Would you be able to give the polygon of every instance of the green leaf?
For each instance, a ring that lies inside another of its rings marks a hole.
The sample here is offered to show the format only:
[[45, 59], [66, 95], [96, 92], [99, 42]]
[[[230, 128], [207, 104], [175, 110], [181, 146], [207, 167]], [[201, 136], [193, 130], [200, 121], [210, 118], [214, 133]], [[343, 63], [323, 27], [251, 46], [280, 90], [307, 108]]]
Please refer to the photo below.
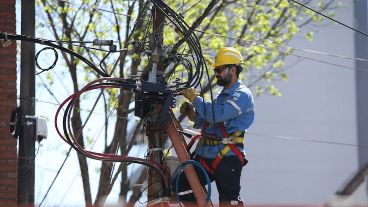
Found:
[[280, 68], [284, 66], [284, 61], [280, 59], [281, 60], [278, 60], [272, 64], [272, 67], [275, 68]]
[[281, 73], [280, 76], [283, 81], [288, 81], [288, 75], [285, 73]]
[[268, 85], [267, 88], [267, 93], [274, 96], [281, 97], [282, 95], [280, 91], [273, 85]]
[[313, 33], [314, 32], [310, 31], [306, 33], [305, 32], [305, 36], [307, 40], [311, 42], [312, 40], [313, 42]]

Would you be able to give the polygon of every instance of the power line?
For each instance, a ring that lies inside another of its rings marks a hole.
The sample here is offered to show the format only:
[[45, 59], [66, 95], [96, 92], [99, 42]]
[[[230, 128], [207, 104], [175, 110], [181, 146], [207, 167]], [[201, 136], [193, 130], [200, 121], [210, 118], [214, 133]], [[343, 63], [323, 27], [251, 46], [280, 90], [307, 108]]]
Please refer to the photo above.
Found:
[[[61, 205], [65, 198], [69, 190], [72, 186], [74, 182], [77, 177], [78, 173], [79, 175], [79, 170], [78, 170], [74, 177], [72, 182], [67, 189], [68, 189], [64, 195], [58, 206], [62, 206]], [[101, 134], [102, 130], [104, 126], [104, 124], [100, 130], [97, 135], [93, 136], [96, 137], [91, 147], [91, 149], [92, 151], [94, 147], [97, 142], [98, 139], [100, 134]], [[111, 115], [112, 111], [112, 109], [109, 114], [109, 116]], [[105, 120], [105, 125], [107, 121], [108, 120]], [[118, 104], [115, 104], [115, 108], [116, 106]], [[61, 166], [60, 169], [62, 168]], [[70, 148], [72, 148], [71, 146]], [[115, 165], [115, 162], [114, 163]]]
[[294, 0], [290, 0], [293, 2], [303, 7], [316, 13], [317, 14], [318, 14], [332, 21], [345, 27], [350, 29], [363, 35], [368, 37], [368, 34], [356, 29], [341, 22], [335, 19], [323, 14], [323, 13], [317, 11], [307, 6], [306, 5]]
[[[271, 44], [276, 46], [279, 47], [301, 51], [329, 56], [341, 58], [368, 62], [368, 59], [347, 56], [320, 51], [305, 49], [293, 47], [280, 45], [272, 42], [268, 40], [267, 44]], [[340, 22], [317, 11], [301, 3], [294, 0], [291, 0], [294, 2], [308, 9], [329, 19], [346, 27], [364, 35], [368, 36], [368, 34], [360, 31], [347, 25]], [[64, 2], [75, 5], [89, 7], [89, 9], [94, 9], [99, 10], [105, 12], [121, 15], [126, 16], [130, 16], [124, 14], [118, 13], [108, 10], [99, 8], [93, 5], [83, 5], [72, 2], [65, 0], [57, 0]], [[239, 40], [245, 43], [249, 43], [240, 38], [223, 35], [217, 33], [213, 33], [196, 29], [195, 30], [195, 31], [203, 33], [221, 37], [228, 39], [235, 40]], [[265, 44], [261, 42], [255, 43], [254, 42], [249, 45]], [[107, 50], [103, 50], [98, 48], [90, 48], [86, 47], [86, 48], [91, 49], [99, 49], [99, 50], [107, 52]], [[67, 43], [70, 41], [52, 41], [55, 42]], [[85, 47], [85, 46], [76, 45], [76, 46]], [[124, 0], [127, 1], [134, 1], [132, 0]], [[199, 0], [196, 4], [200, 2]], [[126, 50], [125, 48], [121, 50]], [[187, 2], [184, 4], [187, 4], [188, 0]]]
[[69, 192], [70, 192], [70, 190], [74, 183], [76, 179], [80, 173], [81, 172], [77, 171], [73, 179], [70, 184], [66, 189], [67, 189], [62, 197], [62, 198], [58, 205], [56, 206], [62, 206], [62, 204], [64, 201], [64, 200]]
[[291, 54], [289, 55], [294, 56], [301, 58], [313, 61], [322, 63], [331, 65], [347, 69], [354, 70], [362, 72], [368, 72], [368, 68], [367, 70], [354, 67], [353, 67], [342, 65], [337, 64], [326, 61], [316, 59], [303, 56], [299, 55]]
[[[291, 49], [293, 49], [305, 52], [314, 53], [329, 56], [347, 59], [361, 61], [368, 62], [368, 59], [359, 58], [346, 56], [329, 53], [325, 52], [312, 50], [296, 48], [292, 47], [279, 45], [272, 42], [267, 42], [268, 45], [269, 44], [276, 45], [274, 46], [281, 47]], [[368, 70], [356, 68], [357, 67], [353, 67], [341, 65], [325, 61], [307, 57], [295, 54], [289, 54], [289, 55], [298, 57], [314, 61], [332, 65], [337, 66], [343, 68], [359, 71], [364, 72], [368, 72]], [[195, 30], [198, 32], [202, 32], [203, 33], [221, 37], [224, 38], [235, 40], [239, 40], [250, 45], [265, 45], [267, 43], [258, 42], [247, 42], [243, 40], [240, 38], [223, 35], [215, 33], [207, 32], [199, 30]], [[282, 53], [287, 53], [285, 52], [279, 51]]]
[[[55, 176], [49, 187], [39, 205], [39, 207], [40, 207], [46, 198], [48, 194], [60, 173], [66, 162], [69, 157], [70, 153], [71, 153], [72, 147], [70, 147], [65, 158]], [[55, 95], [51, 90], [46, 84], [42, 78], [41, 79], [42, 83], [46, 89], [55, 100], [58, 104], [59, 106], [60, 104], [60, 103]], [[36, 103], [36, 98], [35, 101]]]
[[294, 47], [289, 46], [285, 46], [274, 43], [270, 41], [270, 44], [274, 45], [278, 47], [282, 47], [286, 49], [291, 49], [293, 50], [305, 52], [318, 54], [328, 56], [340, 58], [345, 59], [347, 59], [359, 61], [368, 62], [368, 59], [354, 57], [341, 55], [332, 53], [325, 52], [321, 51], [306, 49]]
[[[280, 51], [280, 53], [281, 53], [292, 56], [309, 60], [322, 63], [335, 66], [342, 68], [347, 69], [363, 72], [368, 72], [368, 69], [363, 69], [349, 66], [343, 65], [338, 64], [329, 62], [327, 61], [317, 59], [303, 56], [302, 55], [294, 54], [287, 54], [286, 52]], [[368, 60], [363, 60], [366, 61]]]
[[[259, 136], [266, 137], [276, 138], [288, 140], [297, 141], [312, 142], [316, 143], [329, 144], [339, 145], [346, 146], [355, 147], [368, 148], [368, 145], [363, 145], [347, 143], [338, 142], [330, 141], [326, 141], [319, 139], [314, 139], [297, 137], [278, 135], [266, 134], [255, 132], [246, 132], [246, 134]], [[190, 126], [184, 126], [184, 125], [182, 126], [187, 128]]]
[[[63, 162], [59, 168], [59, 169], [56, 174], [53, 180], [49, 186], [48, 189], [45, 194], [42, 200], [39, 205], [39, 207], [41, 207], [42, 204], [48, 195], [48, 194], [55, 182], [64, 166], [67, 160], [68, 159], [72, 149], [72, 147], [70, 147], [67, 153], [66, 157], [65, 157]], [[98, 138], [96, 138], [91, 148], [92, 150], [95, 145], [95, 142], [96, 144]], [[99, 131], [98, 135], [100, 134], [102, 130], [100, 130], [100, 133]], [[110, 115], [111, 113], [113, 111], [110, 111]], [[83, 129], [85, 125], [81, 128]]]
[[[89, 4], [84, 5], [72, 2], [65, 0], [58, 0], [56, 1], [64, 2], [70, 4], [76, 5], [77, 6], [81, 6], [88, 7], [88, 10], [98, 10], [104, 12], [115, 14], [123, 16], [130, 17], [130, 15], [120, 13], [109, 10], [98, 8], [97, 6], [93, 5], [87, 5]], [[123, 0], [126, 1], [135, 1], [133, 0]]]
[[247, 132], [247, 134], [248, 134], [265, 137], [269, 137], [282, 139], [289, 140], [297, 141], [312, 142], [317, 143], [330, 144], [346, 146], [354, 147], [367, 148], [368, 148], [368, 145], [363, 145], [346, 143], [330, 141], [326, 141], [318, 139], [314, 139], [295, 137], [288, 136], [274, 135], [266, 134], [254, 132]]
[[244, 43], [251, 46], [257, 45], [261, 45], [270, 44], [278, 47], [282, 47], [286, 49], [289, 49], [301, 51], [305, 52], [318, 54], [323, 55], [340, 58], [354, 60], [368, 62], [368, 59], [354, 57], [341, 55], [327, 52], [314, 50], [299, 48], [289, 46], [285, 46], [275, 43], [270, 40], [267, 40], [267, 42], [246, 41], [242, 39], [237, 37], [233, 37], [216, 33], [209, 32], [196, 29], [195, 31], [206, 34], [220, 37], [232, 40], [239, 40]]
[[43, 198], [38, 206], [41, 207], [41, 206], [46, 198], [48, 194], [55, 182], [64, 166], [66, 162], [69, 157], [70, 153], [72, 149], [72, 147], [70, 147], [67, 153], [66, 157], [65, 157], [63, 162], [59, 168], [59, 169], [56, 174], [53, 180], [49, 186]]
[[[271, 44], [276, 46], [279, 47], [301, 51], [329, 56], [334, 57], [354, 60], [368, 62], [368, 59], [353, 57], [347, 56], [331, 53], [321, 51], [306, 49], [287, 46], [280, 45], [268, 40], [267, 44]], [[250, 45], [253, 45], [264, 44], [266, 43], [258, 42], [252, 42], [246, 41], [240, 38], [234, 37], [229, 36], [216, 33], [213, 33], [196, 29], [195, 30], [195, 31], [215, 36], [217, 36], [232, 40], [239, 40]], [[308, 7], [300, 3], [293, 0], [291, 1], [293, 1], [300, 4], [313, 11], [335, 22], [338, 22], [351, 29], [358, 32], [368, 36], [368, 34], [361, 32], [342, 23], [338, 21]], [[90, 9], [94, 9], [102, 11], [126, 16], [130, 16], [128, 15], [122, 14], [107, 10], [98, 8], [96, 6], [90, 5], [85, 5], [86, 7], [90, 7]], [[62, 1], [71, 4], [82, 6], [83, 5], [75, 3], [65, 0], [59, 0], [57, 1]], [[103, 51], [107, 52], [109, 51], [97, 48], [89, 47], [85, 47], [89, 49], [94, 49]], [[70, 41], [52, 41], [55, 42], [67, 43]], [[76, 45], [75, 46], [84, 47], [86, 46]], [[121, 49], [126, 51], [126, 48]], [[129, 0], [124, 0], [127, 1], [131, 1]]]

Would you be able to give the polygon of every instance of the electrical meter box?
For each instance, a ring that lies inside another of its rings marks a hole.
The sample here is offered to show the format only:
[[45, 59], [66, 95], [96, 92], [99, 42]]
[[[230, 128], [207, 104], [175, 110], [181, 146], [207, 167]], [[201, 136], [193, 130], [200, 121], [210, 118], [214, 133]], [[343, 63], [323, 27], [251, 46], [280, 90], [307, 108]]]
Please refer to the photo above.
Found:
[[37, 117], [36, 120], [36, 136], [38, 141], [42, 141], [40, 140], [45, 139], [47, 138], [48, 131], [47, 126], [47, 120], [45, 118], [41, 117]]

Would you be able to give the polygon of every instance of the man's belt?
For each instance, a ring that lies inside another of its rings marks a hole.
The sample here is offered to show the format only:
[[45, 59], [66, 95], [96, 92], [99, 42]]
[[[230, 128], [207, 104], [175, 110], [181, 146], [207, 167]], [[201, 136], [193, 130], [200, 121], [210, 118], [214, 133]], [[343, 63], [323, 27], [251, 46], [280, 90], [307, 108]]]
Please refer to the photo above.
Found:
[[223, 145], [232, 144], [242, 147], [243, 147], [244, 136], [244, 132], [235, 132], [229, 135], [231, 136], [229, 137], [220, 138], [214, 135], [210, 134], [202, 134], [201, 137], [200, 143], [204, 145], [208, 145], [213, 146], [220, 144], [225, 144]]

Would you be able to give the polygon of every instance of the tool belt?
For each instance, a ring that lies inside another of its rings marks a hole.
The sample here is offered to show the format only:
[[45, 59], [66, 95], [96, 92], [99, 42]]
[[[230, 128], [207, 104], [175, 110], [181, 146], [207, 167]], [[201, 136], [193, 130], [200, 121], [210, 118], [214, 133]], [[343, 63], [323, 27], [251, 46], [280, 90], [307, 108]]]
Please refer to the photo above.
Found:
[[240, 147], [244, 147], [244, 143], [243, 145], [244, 139], [244, 132], [237, 132], [231, 134], [230, 137], [220, 138], [217, 137], [217, 136], [210, 134], [202, 134], [201, 137], [199, 144], [205, 145], [214, 146], [221, 144], [227, 145], [228, 144], [233, 144]]

